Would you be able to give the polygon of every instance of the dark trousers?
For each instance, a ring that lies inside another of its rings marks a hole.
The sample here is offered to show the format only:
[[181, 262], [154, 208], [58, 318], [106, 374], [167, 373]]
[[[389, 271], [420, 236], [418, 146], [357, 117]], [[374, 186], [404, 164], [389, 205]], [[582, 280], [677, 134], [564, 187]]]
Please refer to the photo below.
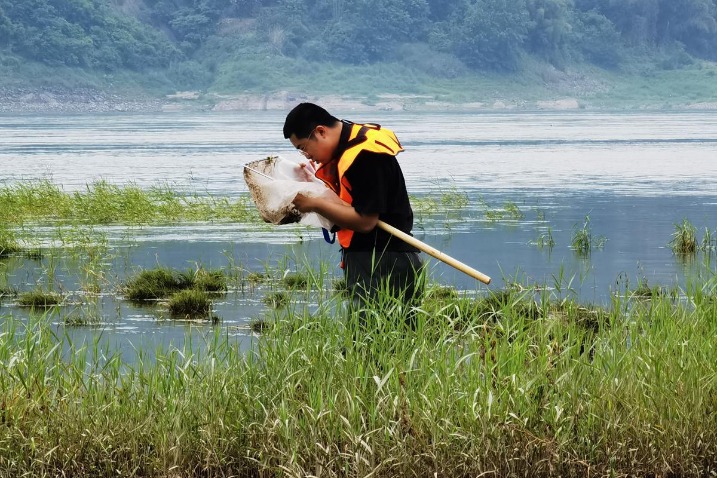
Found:
[[423, 270], [423, 265], [418, 252], [376, 251], [343, 251], [344, 272], [347, 288], [351, 297], [351, 306], [354, 311], [358, 311], [360, 326], [366, 327], [366, 316], [365, 309], [373, 307], [382, 307], [386, 302], [399, 303], [403, 305], [401, 313], [405, 316], [406, 325], [415, 330], [416, 325], [415, 314], [412, 309], [420, 304], [422, 298], [424, 277]]

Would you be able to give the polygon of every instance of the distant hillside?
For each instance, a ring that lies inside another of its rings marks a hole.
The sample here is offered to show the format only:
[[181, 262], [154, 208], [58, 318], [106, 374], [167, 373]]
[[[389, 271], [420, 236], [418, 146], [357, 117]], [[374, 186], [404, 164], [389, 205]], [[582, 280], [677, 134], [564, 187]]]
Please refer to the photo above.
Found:
[[[508, 0], [7, 0], [0, 0], [0, 94], [24, 97], [38, 90], [56, 92], [57, 96], [84, 89], [107, 94], [156, 96], [186, 90], [198, 91], [206, 101], [216, 102], [212, 95], [232, 94], [269, 95], [285, 90], [291, 94], [352, 94], [376, 102], [381, 94], [424, 96], [434, 100], [454, 102], [530, 101], [571, 96], [589, 103], [606, 101], [614, 94], [657, 102], [665, 92], [665, 102], [675, 104], [717, 101], [713, 75], [717, 52], [717, 0]], [[685, 92], [679, 87], [686, 81], [690, 85]], [[654, 82], [664, 81], [664, 91]]]

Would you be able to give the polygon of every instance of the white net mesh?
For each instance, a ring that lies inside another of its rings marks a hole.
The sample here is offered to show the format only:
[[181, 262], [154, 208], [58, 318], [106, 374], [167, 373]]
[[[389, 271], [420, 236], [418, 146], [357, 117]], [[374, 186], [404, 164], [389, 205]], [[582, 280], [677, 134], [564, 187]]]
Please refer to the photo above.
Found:
[[298, 222], [302, 224], [330, 229], [333, 225], [330, 221], [315, 213], [301, 213], [293, 206], [292, 201], [298, 193], [313, 197], [335, 195], [323, 182], [314, 176], [313, 167], [309, 164], [303, 166], [277, 156], [269, 157], [246, 164], [244, 168], [244, 178], [253, 199], [262, 218], [267, 222], [278, 225]]

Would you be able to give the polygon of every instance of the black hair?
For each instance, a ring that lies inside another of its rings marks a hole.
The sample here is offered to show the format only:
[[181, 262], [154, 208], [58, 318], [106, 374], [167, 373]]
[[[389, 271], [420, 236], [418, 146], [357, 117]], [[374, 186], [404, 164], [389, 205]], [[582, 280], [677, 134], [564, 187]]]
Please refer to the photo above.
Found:
[[284, 138], [287, 139], [294, 135], [299, 139], [307, 138], [314, 130], [317, 126], [321, 125], [330, 127], [335, 125], [339, 120], [322, 107], [312, 103], [300, 103], [289, 112], [284, 123], [283, 132]]

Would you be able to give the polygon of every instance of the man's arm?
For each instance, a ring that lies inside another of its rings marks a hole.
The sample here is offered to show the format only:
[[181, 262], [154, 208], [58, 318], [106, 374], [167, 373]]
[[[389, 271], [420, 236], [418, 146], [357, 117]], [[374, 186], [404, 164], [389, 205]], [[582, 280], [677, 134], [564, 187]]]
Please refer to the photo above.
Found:
[[361, 233], [367, 233], [372, 231], [377, 225], [379, 218], [379, 214], [359, 214], [352, 206], [347, 204], [337, 197], [330, 199], [322, 197], [311, 197], [298, 193], [293, 201], [294, 206], [302, 213], [313, 212], [317, 213], [342, 228], [352, 230]]

